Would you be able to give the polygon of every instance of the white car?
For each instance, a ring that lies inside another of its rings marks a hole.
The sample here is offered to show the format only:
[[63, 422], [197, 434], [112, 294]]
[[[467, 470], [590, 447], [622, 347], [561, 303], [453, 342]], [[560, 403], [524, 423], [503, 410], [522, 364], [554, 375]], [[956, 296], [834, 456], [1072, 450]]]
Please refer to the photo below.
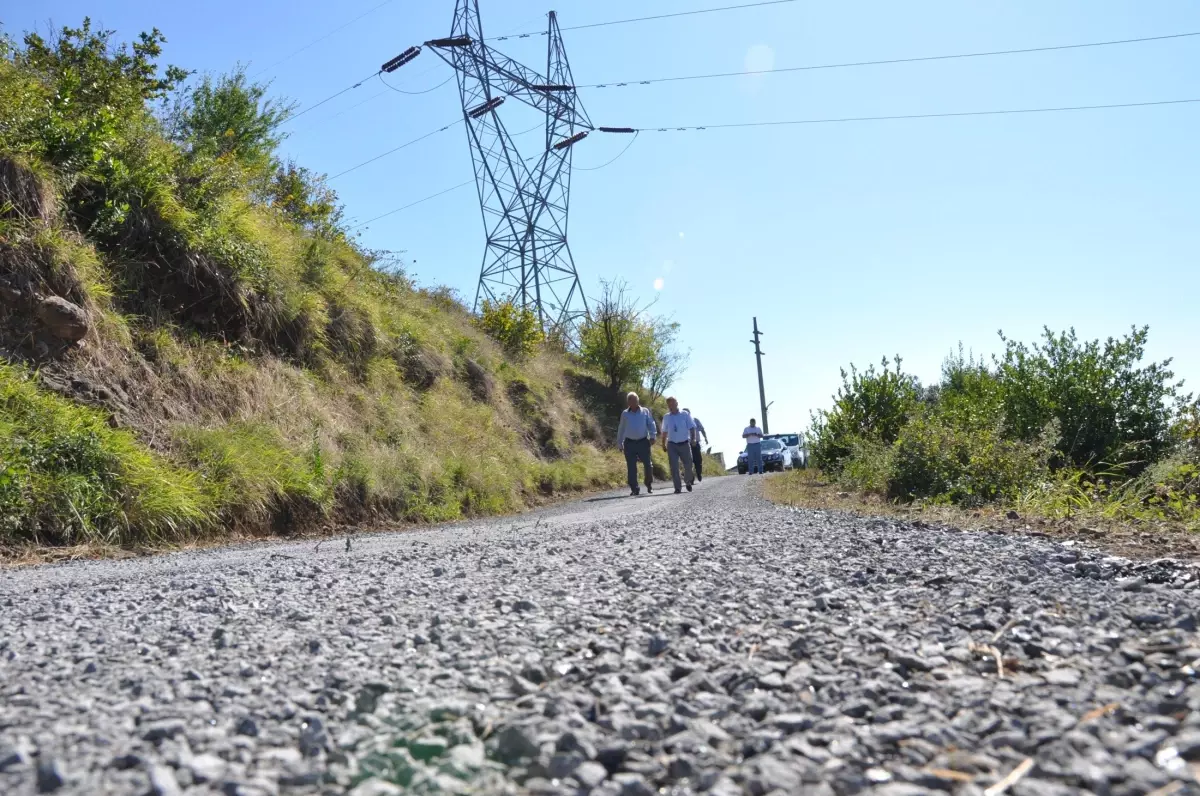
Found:
[[785, 433], [781, 434], [774, 434], [765, 436], [764, 439], [779, 439], [790, 451], [794, 468], [802, 468], [806, 467], [806, 455], [803, 447], [801, 435], [796, 433]]
[[[791, 451], [781, 440], [772, 438], [765, 438], [761, 444], [761, 450], [764, 472], [781, 471], [793, 469], [793, 460]], [[737, 466], [738, 474], [747, 474], [749, 469], [748, 453], [744, 450], [738, 455]]]

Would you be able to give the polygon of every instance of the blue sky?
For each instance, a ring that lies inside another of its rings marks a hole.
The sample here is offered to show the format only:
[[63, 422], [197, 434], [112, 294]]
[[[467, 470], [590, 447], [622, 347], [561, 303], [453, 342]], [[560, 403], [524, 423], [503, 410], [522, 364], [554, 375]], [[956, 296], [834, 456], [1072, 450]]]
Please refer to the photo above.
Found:
[[[928, 381], [958, 341], [979, 354], [998, 350], [997, 330], [1028, 341], [1045, 325], [1097, 338], [1149, 323], [1151, 355], [1175, 358], [1175, 372], [1200, 390], [1200, 268], [1200, 150], [1195, 146], [1200, 104], [1125, 110], [643, 134], [625, 155], [603, 170], [576, 173], [572, 188], [571, 245], [585, 289], [594, 290], [600, 277], [620, 278], [681, 323], [692, 366], [673, 391], [705, 421], [715, 446], [732, 463], [746, 419], [760, 414], [749, 326], [756, 315], [763, 332], [771, 431], [802, 430], [839, 384], [838, 367], [900, 352], [908, 369]], [[564, 33], [577, 84], [690, 74], [1041, 46], [1199, 31], [1200, 5], [1186, 0], [969, 3], [801, 2]], [[580, 91], [583, 103], [597, 125], [660, 126], [1137, 102], [1197, 97], [1200, 37], [1091, 49]], [[290, 60], [274, 64], [304, 45], [379, 5], [380, 0], [192, 3], [47, 0], [7, 5], [2, 19], [9, 32], [78, 22], [85, 13], [128, 38], [155, 25], [168, 36], [167, 60], [194, 70], [221, 72], [242, 60], [275, 91], [307, 105], [349, 85], [409, 45], [449, 33], [452, 0], [393, 0]], [[296, 120], [285, 152], [321, 172], [335, 173], [460, 117], [454, 82], [420, 96], [401, 95], [373, 80]], [[484, 237], [474, 190], [466, 187], [370, 225], [362, 239], [371, 247], [403, 251], [421, 282], [448, 284], [473, 297]], [[459, 126], [334, 181], [352, 218], [365, 220], [468, 179], [471, 169], [465, 134]], [[554, 5], [563, 26], [732, 4], [735, 0], [564, 0]], [[482, 1], [483, 26], [488, 37], [544, 28], [546, 0]], [[435, 86], [451, 74], [430, 52], [391, 76], [394, 84], [411, 91]], [[604, 164], [627, 140], [595, 135], [575, 149], [576, 167]], [[497, 42], [497, 48], [531, 64], [545, 63], [544, 37]]]

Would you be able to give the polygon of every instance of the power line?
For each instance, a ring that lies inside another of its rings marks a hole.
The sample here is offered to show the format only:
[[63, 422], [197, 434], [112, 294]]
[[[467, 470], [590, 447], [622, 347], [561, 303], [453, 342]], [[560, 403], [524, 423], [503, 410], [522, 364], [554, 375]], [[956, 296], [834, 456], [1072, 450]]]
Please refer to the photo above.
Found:
[[936, 61], [1047, 52], [1160, 41], [1200, 36], [1200, 31], [1148, 37], [1013, 49], [876, 60], [824, 64], [756, 70], [667, 77], [644, 80], [632, 80], [582, 85], [575, 88], [607, 88], [673, 82], [767, 74], [788, 73], [807, 71]]
[[634, 144], [641, 132], [635, 132], [633, 136], [626, 146], [614, 157], [608, 161], [598, 166], [592, 167], [573, 167], [573, 170], [584, 171], [593, 171], [602, 169], [612, 164], [626, 153]]
[[[463, 119], [458, 119], [446, 125], [380, 154], [327, 178], [329, 181], [347, 174], [405, 148], [435, 135], [463, 122]], [[535, 130], [543, 128], [544, 124], [540, 122], [535, 126], [511, 135], [510, 137], [515, 137], [527, 134]]]
[[[792, 3], [798, 0], [765, 0], [759, 2], [679, 12], [642, 17], [607, 21], [560, 28], [562, 32], [633, 23], [736, 10]], [[528, 33], [502, 36], [495, 39], [497, 41], [519, 38], [526, 38], [536, 35], [545, 36], [547, 31], [538, 31]]]
[[[1193, 103], [1200, 103], [1200, 98], [1116, 104], [1002, 110], [864, 117], [852, 117], [800, 120], [720, 124], [714, 125], [661, 128], [627, 128], [635, 133], [648, 132], [688, 131], [714, 129], [857, 122], [895, 120], [904, 120], [1021, 114], [1163, 106]], [[349, 229], [355, 230], [379, 220], [474, 183], [472, 179], [374, 217]], [[617, 156], [619, 157], [632, 146], [632, 142]], [[540, 157], [541, 152], [524, 160]]]
[[351, 167], [328, 178], [331, 181], [361, 168], [387, 156], [447, 130], [456, 125], [463, 122], [461, 118], [441, 127], [418, 137], [398, 146]]
[[381, 219], [423, 203], [455, 190], [465, 187], [474, 183], [475, 179], [473, 178], [469, 180], [418, 200], [387, 212], [354, 226], [349, 229], [351, 231], [355, 230]]
[[274, 68], [307, 50], [381, 8], [393, 2], [393, 0], [384, 0], [382, 2], [344, 24], [330, 31], [289, 54], [283, 58], [255, 73], [252, 77], [258, 76]]
[[289, 123], [295, 119], [300, 117], [350, 91], [359, 87], [366, 82], [380, 73], [380, 70], [337, 92], [325, 98], [314, 104], [308, 106], [285, 119], [283, 123]]
[[455, 77], [453, 73], [440, 83], [426, 89], [418, 91], [409, 91], [393, 86], [387, 82], [382, 73], [376, 75], [385, 86], [395, 92], [408, 95], [419, 95], [429, 93], [445, 85]]
[[759, 127], [826, 124], [858, 122], [970, 117], [1047, 113], [1058, 112], [1134, 108], [1200, 103], [1200, 98], [1125, 103], [1014, 109], [918, 114], [830, 118], [731, 123], [651, 128], [627, 128], [637, 132], [667, 132]]

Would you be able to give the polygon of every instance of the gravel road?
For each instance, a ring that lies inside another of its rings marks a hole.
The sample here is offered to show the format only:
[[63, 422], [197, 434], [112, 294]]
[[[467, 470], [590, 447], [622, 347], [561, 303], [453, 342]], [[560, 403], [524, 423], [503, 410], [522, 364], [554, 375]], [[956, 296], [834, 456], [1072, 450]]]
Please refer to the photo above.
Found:
[[316, 793], [751, 794], [1095, 794], [1197, 793], [1200, 768], [1200, 578], [1191, 566], [1172, 561], [1138, 563], [1039, 538], [932, 528], [771, 506], [758, 496], [754, 478], [707, 479], [692, 495], [604, 496], [514, 518], [346, 540], [269, 544], [117, 562], [88, 562], [0, 572], [0, 793], [254, 794]]

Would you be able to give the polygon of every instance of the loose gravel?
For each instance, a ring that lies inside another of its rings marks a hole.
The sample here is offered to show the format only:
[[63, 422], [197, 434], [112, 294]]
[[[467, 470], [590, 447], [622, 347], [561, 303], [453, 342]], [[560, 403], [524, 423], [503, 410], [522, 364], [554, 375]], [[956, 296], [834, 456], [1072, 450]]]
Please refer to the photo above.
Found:
[[534, 794], [962, 794], [1038, 796], [1199, 792], [1200, 752], [1200, 576], [1178, 561], [1133, 562], [1046, 539], [935, 528], [772, 506], [757, 496], [755, 478], [706, 479], [693, 494], [597, 499], [523, 517], [350, 540], [262, 545], [133, 561], [58, 565], [0, 573], [0, 793], [261, 794], [529, 793]]

